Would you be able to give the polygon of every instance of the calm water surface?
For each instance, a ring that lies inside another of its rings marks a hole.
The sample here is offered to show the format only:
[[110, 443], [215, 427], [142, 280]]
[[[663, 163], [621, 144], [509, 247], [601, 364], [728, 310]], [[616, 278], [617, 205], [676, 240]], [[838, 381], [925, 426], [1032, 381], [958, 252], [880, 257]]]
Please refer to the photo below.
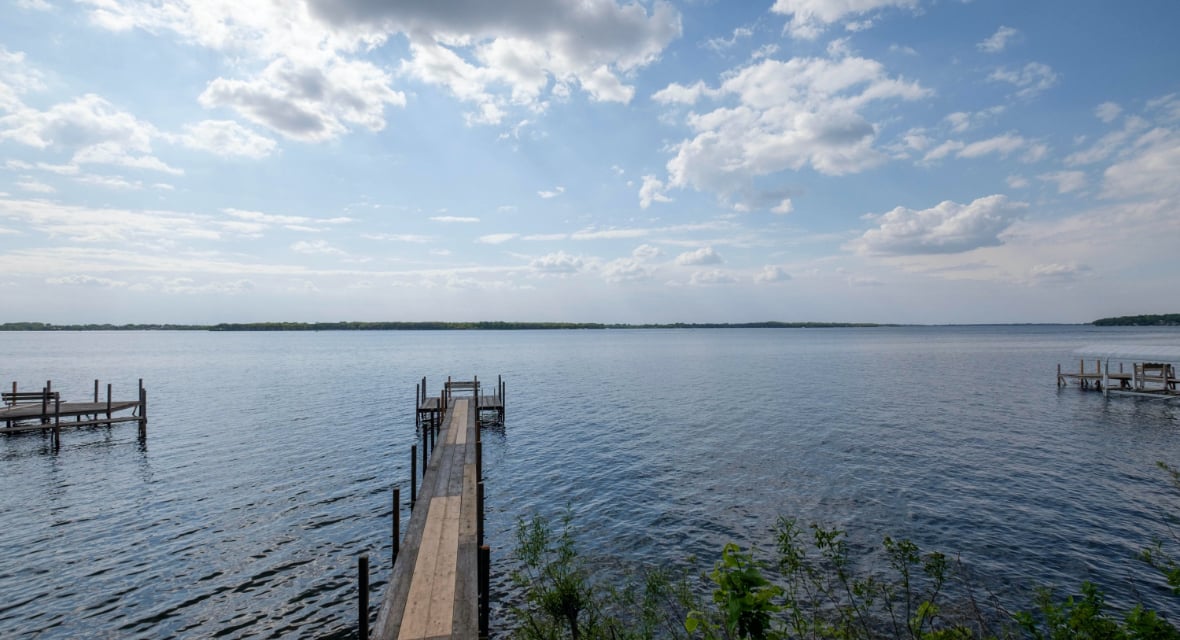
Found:
[[1155, 462], [1180, 462], [1180, 407], [1055, 389], [1055, 364], [1076, 362], [1071, 351], [1090, 342], [1180, 343], [1180, 331], [1078, 327], [961, 327], [846, 330], [743, 330], [535, 332], [109, 333], [0, 333], [0, 383], [35, 387], [50, 378], [67, 399], [88, 397], [95, 378], [115, 383], [115, 397], [134, 397], [136, 378], [146, 379], [151, 418], [145, 443], [131, 425], [66, 432], [57, 453], [40, 433], [0, 438], [0, 637], [161, 637], [344, 638], [354, 626], [356, 556], [370, 554], [376, 603], [390, 571], [390, 488], [408, 483], [414, 383], [426, 374], [433, 393], [446, 375], [508, 380], [507, 428], [487, 434], [488, 541], [493, 547], [494, 588], [504, 601], [514, 596], [506, 578], [516, 519], [536, 513], [555, 516], [568, 509], [592, 559], [676, 563], [691, 554], [711, 560], [726, 541], [770, 548], [772, 525], [781, 514], [845, 527], [856, 545], [874, 546], [884, 534], [910, 537], [923, 546], [957, 553], [980, 582], [1003, 593], [1049, 583], [1072, 589], [1085, 578], [1104, 584], [1117, 604], [1138, 597], [1180, 618], [1161, 581], [1134, 556], [1155, 538], [1171, 536], [1164, 513], [1180, 513], [1180, 502]]

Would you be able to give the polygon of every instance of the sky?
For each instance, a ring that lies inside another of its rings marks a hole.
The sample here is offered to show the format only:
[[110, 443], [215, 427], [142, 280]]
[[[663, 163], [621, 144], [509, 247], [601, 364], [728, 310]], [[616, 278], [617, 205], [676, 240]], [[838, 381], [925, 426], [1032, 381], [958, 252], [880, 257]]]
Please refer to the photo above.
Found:
[[189, 323], [272, 321], [443, 321], [700, 322], [805, 321], [915, 323], [1087, 322], [1104, 316], [1180, 312], [1180, 4], [1169, 0], [765, 0], [761, 1], [483, 0], [0, 0], [0, 322]]

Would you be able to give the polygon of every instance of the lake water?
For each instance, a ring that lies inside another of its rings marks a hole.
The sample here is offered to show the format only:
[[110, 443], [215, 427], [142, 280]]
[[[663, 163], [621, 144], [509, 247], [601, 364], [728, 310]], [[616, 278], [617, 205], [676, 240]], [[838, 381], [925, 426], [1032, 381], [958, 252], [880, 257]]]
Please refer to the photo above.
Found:
[[[507, 380], [506, 428], [485, 434], [488, 542], [493, 548], [494, 589], [503, 601], [513, 597], [507, 578], [516, 519], [536, 513], [553, 517], [569, 509], [587, 556], [632, 562], [677, 562], [691, 554], [711, 562], [726, 541], [771, 548], [773, 523], [780, 514], [842, 526], [858, 545], [875, 545], [885, 533], [957, 554], [981, 583], [1002, 593], [1048, 583], [1071, 589], [1087, 578], [1103, 585], [1117, 604], [1137, 597], [1180, 618], [1160, 579], [1134, 556], [1155, 538], [1171, 536], [1165, 514], [1180, 514], [1180, 499], [1155, 461], [1180, 462], [1180, 405], [1056, 389], [1055, 365], [1077, 366], [1072, 351], [1090, 342], [1180, 343], [1180, 330], [1037, 326], [802, 330], [226, 333], [192, 332], [0, 333], [0, 384], [37, 388], [48, 378], [67, 400], [90, 396], [94, 379], [115, 383], [115, 398], [133, 398], [140, 376], [149, 392], [150, 424], [143, 444], [134, 425], [64, 432], [59, 452], [39, 433], [0, 438], [0, 637], [192, 637], [345, 638], [354, 629], [356, 556], [371, 555], [374, 612], [390, 572], [390, 487], [408, 484], [415, 381], [426, 375], [432, 394], [447, 375]], [[503, 618], [493, 609], [493, 630], [503, 633]]]

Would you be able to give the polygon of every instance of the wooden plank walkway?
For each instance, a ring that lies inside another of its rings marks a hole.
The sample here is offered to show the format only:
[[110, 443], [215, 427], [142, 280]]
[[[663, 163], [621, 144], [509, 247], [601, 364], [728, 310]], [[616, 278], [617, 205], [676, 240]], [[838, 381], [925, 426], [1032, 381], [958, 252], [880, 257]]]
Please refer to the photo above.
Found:
[[478, 443], [477, 413], [472, 397], [453, 398], [448, 406], [412, 512], [406, 535], [400, 546], [390, 582], [383, 599], [372, 637], [381, 640], [421, 640], [439, 638], [475, 638], [479, 637], [478, 596], [478, 539], [479, 523], [477, 451]]

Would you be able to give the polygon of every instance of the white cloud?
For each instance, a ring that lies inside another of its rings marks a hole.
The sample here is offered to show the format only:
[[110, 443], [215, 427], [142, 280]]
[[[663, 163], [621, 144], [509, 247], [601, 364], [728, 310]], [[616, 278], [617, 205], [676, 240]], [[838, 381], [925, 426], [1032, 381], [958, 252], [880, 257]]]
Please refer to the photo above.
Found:
[[405, 95], [390, 88], [391, 76], [369, 62], [334, 57], [319, 64], [306, 64], [287, 58], [274, 59], [259, 76], [244, 80], [218, 78], [210, 82], [198, 100], [205, 107], [230, 107], [252, 122], [268, 127], [289, 138], [310, 142], [324, 141], [338, 137], [348, 130], [348, 125], [362, 126], [372, 131], [381, 131], [385, 126], [384, 109], [386, 105], [405, 106]]
[[551, 190], [542, 190], [537, 192], [539, 197], [543, 199], [549, 199], [554, 198], [562, 194], [565, 190], [563, 186], [558, 186]]
[[1130, 153], [1123, 159], [1107, 168], [1104, 173], [1103, 196], [1109, 198], [1180, 197], [1180, 183], [1175, 179], [1180, 173], [1180, 132], [1163, 128], [1155, 128], [1136, 139]]
[[95, 208], [67, 205], [35, 200], [0, 199], [0, 217], [22, 221], [36, 231], [53, 238], [60, 238], [75, 242], [94, 243], [105, 242], [123, 246], [129, 245], [159, 247], [169, 247], [179, 240], [188, 239], [217, 240], [220, 236], [203, 217], [168, 211], [137, 211], [109, 208]]
[[683, 266], [699, 266], [713, 264], [720, 264], [722, 260], [721, 256], [711, 247], [706, 246], [693, 251], [685, 252], [676, 257], [676, 263]]
[[705, 47], [714, 51], [720, 52], [735, 46], [739, 40], [748, 39], [753, 35], [753, 30], [747, 27], [738, 27], [733, 30], [731, 37], [727, 38], [719, 37], [710, 38], [704, 44]]
[[362, 234], [362, 238], [379, 241], [386, 241], [419, 244], [425, 244], [434, 241], [434, 238], [425, 235], [413, 234], [395, 234], [382, 233], [378, 234]]
[[790, 214], [794, 209], [792, 201], [790, 198], [784, 198], [776, 206], [771, 209], [771, 212], [782, 215]]
[[637, 259], [646, 261], [651, 260], [662, 255], [664, 253], [658, 247], [648, 244], [641, 244], [632, 251], [632, 256]]
[[707, 270], [694, 272], [690, 278], [689, 285], [694, 286], [712, 286], [736, 283], [737, 279], [729, 273], [718, 269]]
[[1117, 104], [1113, 102], [1104, 102], [1095, 108], [1095, 116], [1105, 123], [1109, 123], [1115, 120], [1122, 112], [1122, 108]]
[[480, 222], [480, 218], [476, 217], [450, 216], [434, 216], [429, 218], [431, 221], [443, 223], [476, 223]]
[[650, 234], [652, 230], [646, 229], [606, 229], [600, 230], [588, 229], [584, 229], [569, 235], [572, 240], [601, 240], [628, 239], [644, 237]]
[[276, 141], [259, 134], [233, 121], [223, 120], [207, 120], [184, 126], [185, 133], [177, 137], [180, 143], [189, 148], [209, 152], [219, 156], [230, 157], [235, 156], [260, 159], [270, 155], [276, 147]]
[[736, 106], [721, 107], [709, 112], [688, 114], [687, 123], [695, 135], [673, 146], [676, 155], [668, 161], [668, 187], [715, 191], [725, 200], [747, 189], [753, 178], [786, 170], [798, 170], [807, 165], [826, 175], [842, 175], [858, 172], [883, 162], [886, 156], [873, 147], [878, 128], [861, 114], [861, 109], [874, 102], [886, 100], [917, 100], [930, 94], [917, 84], [888, 76], [879, 61], [850, 56], [839, 59], [796, 58], [789, 61], [765, 60], [726, 73], [717, 90], [701, 89], [693, 92], [737, 101]]
[[7, 139], [39, 149], [53, 148], [74, 151], [71, 163], [76, 174], [79, 164], [102, 164], [157, 171], [178, 175], [184, 173], [151, 155], [152, 139], [161, 136], [155, 127], [116, 107], [101, 97], [93, 94], [87, 94], [69, 102], [59, 103], [44, 111], [23, 107], [0, 119], [0, 140]]
[[276, 214], [231, 208], [224, 208], [222, 212], [238, 220], [242, 220], [260, 226], [260, 230], [274, 226], [282, 226], [288, 229], [317, 231], [328, 225], [337, 225], [352, 222], [348, 217], [321, 218]]
[[33, 179], [25, 179], [15, 183], [16, 187], [26, 191], [38, 193], [52, 193], [56, 191], [56, 189], [50, 185], [41, 182]]
[[789, 273], [780, 266], [774, 265], [765, 265], [761, 271], [754, 278], [756, 282], [765, 284], [788, 281], [792, 278]]
[[1069, 166], [1075, 166], [1095, 163], [1106, 159], [1113, 155], [1126, 146], [1138, 134], [1151, 126], [1148, 121], [1139, 116], [1130, 116], [1125, 119], [1123, 128], [1106, 134], [1088, 148], [1068, 155], [1065, 159], [1065, 164]]
[[1081, 171], [1056, 171], [1042, 174], [1036, 177], [1043, 181], [1054, 182], [1057, 186], [1058, 193], [1063, 194], [1074, 192], [1085, 188], [1087, 184], [1085, 173]]
[[101, 164], [156, 171], [176, 175], [183, 175], [183, 170], [172, 167], [155, 157], [148, 155], [134, 155], [127, 152], [119, 142], [103, 142], [82, 148], [73, 155], [72, 162], [77, 165], [90, 164]]
[[696, 103], [702, 96], [717, 96], [720, 92], [709, 89], [703, 81], [699, 81], [689, 86], [685, 86], [678, 83], [673, 83], [651, 95], [654, 101], [664, 104], [677, 104], [690, 105]]
[[88, 275], [76, 274], [72, 275], [46, 278], [45, 282], [51, 285], [85, 287], [98, 288], [123, 288], [129, 286], [128, 282], [115, 280], [108, 278], [92, 276]]
[[962, 141], [948, 140], [927, 152], [923, 158], [923, 162], [930, 162], [939, 160], [956, 151], [963, 149], [965, 145]]
[[1007, 46], [1011, 42], [1019, 36], [1020, 32], [1013, 28], [1005, 26], [1000, 26], [995, 33], [976, 45], [978, 49], [987, 53], [998, 53], [1003, 51]]
[[27, 65], [25, 61], [25, 54], [21, 52], [10, 52], [0, 44], [0, 112], [7, 111], [15, 111], [24, 107], [20, 97], [27, 93], [43, 89], [45, 85], [41, 74]]
[[1037, 264], [1028, 269], [1030, 280], [1034, 283], [1064, 284], [1074, 282], [1080, 278], [1092, 275], [1092, 269], [1086, 265], [1073, 262], [1069, 263], [1059, 263]]
[[868, 216], [878, 225], [865, 233], [849, 246], [865, 255], [941, 254], [966, 252], [981, 247], [1001, 245], [1000, 235], [1021, 216], [1028, 205], [1022, 202], [1009, 201], [1005, 195], [992, 195], [977, 199], [967, 205], [945, 201], [930, 209], [918, 210], [898, 207], [884, 214]]
[[666, 203], [673, 202], [671, 198], [667, 196], [665, 192], [666, 188], [665, 184], [654, 175], [645, 175], [642, 179], [642, 185], [639, 191], [640, 208], [646, 209], [654, 202]]
[[1030, 98], [1054, 86], [1060, 78], [1050, 67], [1042, 63], [1032, 62], [1017, 70], [1010, 71], [1005, 68], [999, 68], [989, 75], [988, 80], [1011, 83], [1018, 88], [1017, 97]]
[[1174, 93], [1147, 101], [1146, 105], [1147, 111], [1159, 113], [1161, 118], [1165, 121], [1171, 122], [1180, 121], [1180, 95]]
[[471, 122], [498, 123], [512, 106], [543, 111], [549, 98], [566, 99], [571, 85], [580, 86], [592, 100], [630, 102], [635, 89], [621, 80], [629, 73], [652, 62], [681, 31], [679, 13], [667, 2], [656, 2], [649, 11], [638, 3], [621, 5], [612, 0], [562, 0], [540, 3], [530, 0], [477, 4], [449, 1], [425, 3], [374, 3], [363, 0], [312, 0], [312, 10], [338, 27], [372, 29], [381, 33], [402, 32], [410, 38], [411, 58], [401, 66], [401, 72], [420, 81], [446, 87], [460, 100], [475, 103], [478, 114]]
[[519, 234], [515, 233], [498, 233], [494, 234], [489, 234], [482, 236], [477, 239], [477, 242], [485, 244], [502, 244], [518, 237]]
[[631, 258], [621, 258], [606, 263], [601, 270], [601, 274], [604, 280], [615, 283], [647, 280], [653, 277], [654, 273], [652, 268], [639, 259]]
[[793, 37], [805, 39], [814, 39], [830, 24], [855, 16], [863, 16], [871, 12], [890, 7], [914, 9], [918, 7], [918, 0], [776, 0], [770, 11], [792, 17], [787, 28]]
[[1015, 175], [1011, 175], [1006, 178], [1006, 183], [1010, 188], [1017, 189], [1027, 188], [1030, 184], [1026, 177]]
[[16, 0], [15, 4], [18, 8], [35, 11], [44, 11], [46, 12], [54, 10], [54, 6], [45, 0]]
[[105, 175], [83, 174], [75, 178], [78, 182], [118, 190], [142, 190], [144, 185], [141, 181], [131, 181], [126, 179], [121, 176]]
[[957, 133], [962, 133], [979, 124], [993, 119], [997, 116], [1004, 112], [1006, 108], [1002, 105], [999, 105], [973, 112], [967, 112], [961, 111], [948, 114], [944, 119], [950, 127], [952, 132]]
[[346, 255], [345, 252], [333, 246], [325, 241], [319, 240], [315, 241], [297, 241], [290, 246], [291, 250], [297, 253], [308, 255], [332, 255], [341, 256]]
[[584, 266], [584, 262], [582, 258], [559, 251], [532, 260], [529, 266], [535, 272], [543, 274], [554, 274], [565, 275], [575, 273], [582, 270]]
[[1011, 153], [1025, 146], [1026, 140], [1022, 137], [1013, 133], [1009, 133], [968, 144], [959, 149], [955, 156], [962, 158], [976, 158], [990, 154], [997, 154], [1005, 158]]

